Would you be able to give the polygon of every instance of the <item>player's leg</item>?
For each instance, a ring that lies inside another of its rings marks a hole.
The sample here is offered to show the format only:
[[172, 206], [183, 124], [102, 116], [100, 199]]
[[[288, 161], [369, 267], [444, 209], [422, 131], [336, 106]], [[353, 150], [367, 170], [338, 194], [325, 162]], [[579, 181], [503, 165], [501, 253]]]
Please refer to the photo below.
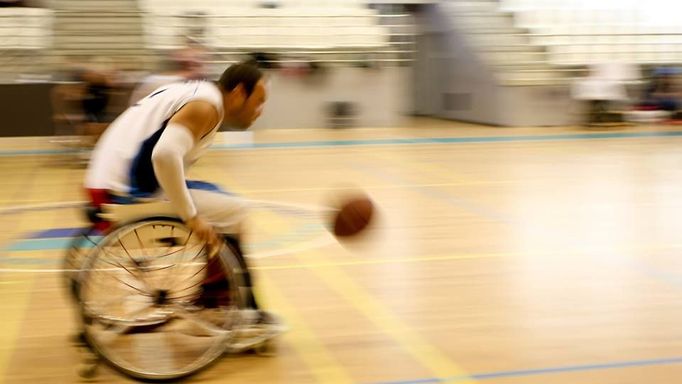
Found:
[[[285, 329], [280, 320], [274, 315], [259, 308], [258, 304], [253, 291], [253, 278], [241, 247], [240, 237], [243, 232], [248, 208], [246, 202], [239, 197], [225, 192], [211, 184], [202, 183], [200, 189], [196, 183], [189, 183], [190, 191], [199, 215], [215, 227], [225, 240], [225, 244], [229, 247], [238, 263], [239, 280], [242, 285], [239, 289], [246, 308], [245, 315], [249, 317], [248, 322], [254, 325], [258, 331], [254, 335], [248, 334], [242, 343], [236, 343], [247, 346], [258, 340], [266, 339], [280, 333]], [[203, 285], [204, 294], [202, 299], [210, 302], [221, 303], [221, 293], [228, 292], [230, 288], [226, 280], [220, 278], [222, 266], [217, 263], [209, 263], [207, 279]]]
[[[243, 284], [243, 298], [247, 307], [257, 309], [258, 307], [252, 291], [252, 277], [241, 247], [240, 240], [247, 212], [247, 205], [241, 198], [224, 192], [212, 184], [191, 182], [188, 185], [198, 213], [203, 218], [216, 228], [232, 251], [239, 266], [240, 280]], [[221, 272], [219, 263], [209, 264], [205, 289], [209, 292], [220, 292], [228, 287], [222, 287], [226, 282], [220, 278]]]

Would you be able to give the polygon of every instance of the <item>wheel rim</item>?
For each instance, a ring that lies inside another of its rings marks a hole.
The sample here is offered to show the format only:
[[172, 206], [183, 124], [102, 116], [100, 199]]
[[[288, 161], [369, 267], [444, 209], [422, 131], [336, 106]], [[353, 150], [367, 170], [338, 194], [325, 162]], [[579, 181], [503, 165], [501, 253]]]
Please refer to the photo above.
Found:
[[[214, 308], [207, 308], [197, 304], [208, 258], [205, 245], [180, 223], [172, 221], [155, 220], [129, 225], [115, 231], [102, 240], [87, 262], [80, 278], [80, 300], [86, 335], [96, 351], [118, 369], [134, 377], [146, 379], [171, 379], [191, 374], [209, 364], [222, 354], [239, 320], [237, 305], [237, 289], [232, 289], [230, 303]], [[229, 287], [237, 286], [230, 281]]]

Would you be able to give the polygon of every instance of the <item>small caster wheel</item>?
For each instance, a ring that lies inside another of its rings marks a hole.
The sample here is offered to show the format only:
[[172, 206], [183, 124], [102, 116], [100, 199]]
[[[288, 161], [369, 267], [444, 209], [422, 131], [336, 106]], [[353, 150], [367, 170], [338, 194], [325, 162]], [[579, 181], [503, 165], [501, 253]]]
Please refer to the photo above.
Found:
[[97, 364], [95, 363], [83, 363], [79, 365], [78, 370], [78, 374], [81, 378], [86, 379], [91, 379], [95, 377], [97, 369]]

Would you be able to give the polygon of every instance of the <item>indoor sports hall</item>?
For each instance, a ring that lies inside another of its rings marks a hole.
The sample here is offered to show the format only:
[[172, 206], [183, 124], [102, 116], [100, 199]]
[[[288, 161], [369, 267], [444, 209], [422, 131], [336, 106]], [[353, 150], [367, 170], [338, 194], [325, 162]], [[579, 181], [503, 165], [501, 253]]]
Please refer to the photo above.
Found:
[[[149, 380], [196, 383], [527, 384], [674, 384], [682, 381], [682, 240], [682, 132], [680, 126], [682, 26], [676, 1], [484, 0], [475, 1], [251, 0], [29, 0], [0, 2], [0, 310], [0, 383], [125, 383]], [[267, 95], [261, 116], [247, 131], [223, 124], [204, 156], [186, 170], [186, 178], [214, 182], [249, 208], [240, 240], [253, 280], [253, 292], [261, 307], [280, 318], [286, 329], [239, 349], [245, 295], [233, 247], [215, 251], [173, 213], [173, 200], [110, 201], [94, 210], [83, 185], [102, 133], [125, 111], [174, 83], [217, 80], [229, 65], [246, 61], [260, 68]], [[217, 308], [199, 304], [208, 264], [220, 260], [231, 299]]]

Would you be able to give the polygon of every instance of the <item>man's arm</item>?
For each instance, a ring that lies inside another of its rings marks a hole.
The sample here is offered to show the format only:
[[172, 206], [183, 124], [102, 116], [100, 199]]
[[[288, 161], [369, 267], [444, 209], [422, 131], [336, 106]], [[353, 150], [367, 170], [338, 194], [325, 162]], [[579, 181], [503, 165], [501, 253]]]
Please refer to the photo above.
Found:
[[152, 161], [155, 174], [160, 186], [182, 220], [202, 238], [212, 243], [216, 241], [212, 228], [197, 216], [197, 212], [186, 184], [184, 170], [184, 156], [193, 148], [194, 143], [215, 127], [219, 120], [219, 116], [215, 107], [206, 101], [194, 101], [187, 104], [172, 117], [152, 152]]

